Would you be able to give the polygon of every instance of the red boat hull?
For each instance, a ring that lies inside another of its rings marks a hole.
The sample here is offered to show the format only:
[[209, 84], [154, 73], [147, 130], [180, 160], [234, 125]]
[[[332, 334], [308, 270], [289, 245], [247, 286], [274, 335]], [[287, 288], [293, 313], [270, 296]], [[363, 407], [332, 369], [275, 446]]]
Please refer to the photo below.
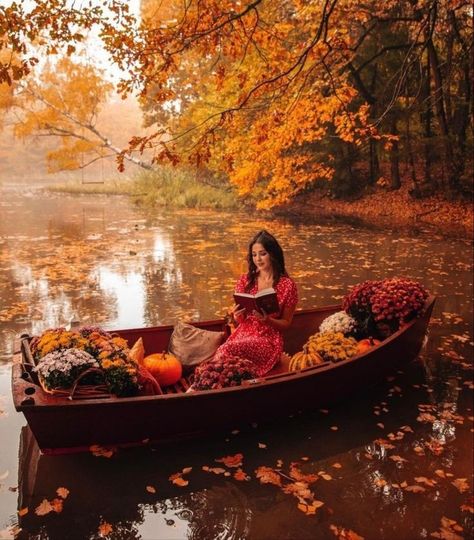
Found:
[[[84, 450], [95, 444], [126, 446], [190, 436], [227, 427], [235, 428], [244, 422], [258, 421], [287, 415], [292, 411], [326, 406], [341, 398], [375, 384], [398, 368], [414, 359], [421, 349], [434, 302], [431, 298], [422, 317], [416, 319], [381, 343], [363, 354], [341, 363], [327, 363], [297, 372], [283, 373], [259, 379], [239, 387], [208, 391], [125, 398], [71, 400], [52, 397], [33, 384], [24, 368], [24, 351], [19, 348], [14, 358], [12, 378], [13, 395], [16, 409], [24, 414], [41, 450], [45, 453], [60, 453]], [[292, 327], [285, 338], [285, 351], [292, 354], [300, 349], [310, 335], [316, 332], [322, 320], [339, 309], [339, 305], [327, 308], [296, 312]], [[131, 344], [139, 337], [143, 338], [147, 354], [165, 349], [172, 331], [171, 326], [153, 328], [126, 330], [117, 332]], [[211, 321], [195, 325], [206, 329], [223, 330], [225, 321]]]

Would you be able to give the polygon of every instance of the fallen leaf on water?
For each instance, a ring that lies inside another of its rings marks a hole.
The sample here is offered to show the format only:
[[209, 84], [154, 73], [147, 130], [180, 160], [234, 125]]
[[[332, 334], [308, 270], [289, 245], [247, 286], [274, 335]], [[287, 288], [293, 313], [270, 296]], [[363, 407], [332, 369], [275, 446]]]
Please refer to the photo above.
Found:
[[51, 504], [47, 499], [43, 499], [43, 500], [35, 509], [35, 514], [39, 516], [42, 516], [47, 514], [54, 510]]
[[59, 513], [61, 513], [63, 509], [63, 499], [61, 498], [55, 498], [50, 501], [50, 503], [52, 508], [54, 512]]
[[172, 482], [172, 483], [181, 487], [187, 486], [189, 483], [189, 481], [185, 480], [180, 475], [175, 478], [170, 477], [170, 479]]
[[248, 476], [240, 467], [233, 475], [234, 479], [238, 480], [239, 481], [248, 481], [250, 480], [250, 476]]
[[398, 455], [393, 455], [388, 457], [395, 462], [406, 462], [408, 461], [404, 458]]
[[269, 483], [274, 485], [281, 486], [281, 476], [275, 471], [271, 467], [261, 466], [255, 470], [256, 477], [259, 479], [262, 484]]
[[106, 522], [102, 522], [99, 526], [98, 528], [98, 532], [100, 537], [104, 537], [110, 534], [113, 530], [113, 528], [111, 524]]
[[223, 474], [227, 471], [224, 468], [216, 467], [203, 466], [202, 469], [203, 470], [207, 472], [211, 472], [215, 474]]
[[116, 447], [103, 447], [99, 445], [93, 445], [89, 447], [89, 449], [94, 456], [100, 457], [111, 458], [117, 450]]
[[404, 488], [405, 490], [406, 491], [415, 493], [422, 492], [426, 491], [426, 490], [423, 486], [417, 485], [409, 485]]
[[188, 474], [192, 471], [192, 467], [187, 467], [182, 469], [182, 474]]
[[438, 483], [434, 480], [432, 480], [425, 477], [415, 477], [415, 481], [419, 483], [422, 483], [430, 487], [433, 487]]
[[152, 486], [148, 485], [147, 487], [146, 485], [146, 491], [153, 494], [156, 493], [156, 489]]
[[382, 423], [378, 423], [376, 424], [379, 428], [384, 429], [384, 424]]
[[18, 516], [22, 517], [22, 516], [26, 515], [29, 511], [28, 507], [25, 507], [21, 509], [18, 512]]
[[364, 540], [364, 538], [353, 531], [349, 529], [346, 529], [342, 527], [338, 527], [334, 525], [330, 525], [330, 529], [333, 533], [338, 539], [339, 540]]
[[308, 515], [314, 515], [317, 509], [325, 504], [321, 501], [315, 500], [310, 503], [311, 504], [300, 503], [297, 505], [298, 509]]
[[339, 429], [338, 426], [331, 426], [331, 427], [330, 429], [334, 431], [337, 431]]
[[216, 462], [220, 462], [227, 466], [231, 468], [235, 467], [236, 468], [241, 466], [242, 464], [243, 455], [240, 453], [238, 453], [232, 456], [226, 456], [221, 458], [215, 459]]
[[458, 525], [456, 521], [443, 516], [441, 520], [440, 530], [430, 534], [431, 537], [438, 538], [444, 540], [463, 540], [463, 536], [458, 535], [457, 532], [461, 532], [463, 531], [462, 527]]
[[63, 499], [66, 499], [70, 493], [68, 489], [64, 487], [59, 487], [56, 491], [57, 495]]
[[338, 469], [342, 468], [342, 465], [340, 463], [336, 462], [337, 463], [332, 464], [332, 467]]
[[470, 514], [474, 513], [474, 509], [473, 507], [469, 505], [464, 504], [460, 506], [461, 511], [464, 511], [472, 513]]
[[298, 481], [302, 481], [310, 484], [316, 482], [319, 478], [317, 474], [306, 474], [301, 471], [298, 467], [297, 463], [292, 463], [290, 466], [289, 476], [294, 479]]
[[300, 458], [302, 459], [300, 460], [305, 461], [309, 461], [309, 457], [305, 456]]
[[462, 493], [469, 490], [469, 485], [466, 478], [460, 478], [451, 482], [451, 484], [457, 488], [460, 493]]
[[319, 471], [318, 474], [321, 477], [325, 480], [328, 481], [332, 480], [332, 476], [323, 471]]

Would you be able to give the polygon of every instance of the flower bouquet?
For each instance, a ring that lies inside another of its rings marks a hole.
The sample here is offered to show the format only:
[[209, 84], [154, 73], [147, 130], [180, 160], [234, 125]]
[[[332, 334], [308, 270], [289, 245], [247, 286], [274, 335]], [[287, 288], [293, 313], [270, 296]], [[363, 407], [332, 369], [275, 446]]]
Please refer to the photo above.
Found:
[[337, 362], [346, 360], [357, 354], [358, 350], [357, 341], [351, 337], [345, 337], [343, 333], [339, 332], [326, 332], [324, 333], [317, 333], [309, 337], [307, 344], [305, 345], [309, 351], [316, 352], [325, 361]]
[[81, 394], [96, 393], [97, 391], [106, 392], [107, 388], [104, 383], [104, 376], [99, 368], [99, 364], [95, 358], [84, 350], [73, 348], [68, 349], [61, 349], [55, 350], [47, 354], [39, 360], [37, 365], [32, 370], [38, 374], [39, 382], [44, 390], [48, 393], [63, 396], [68, 396], [74, 393], [79, 382], [81, 382]]
[[239, 386], [243, 380], [252, 379], [256, 377], [256, 371], [251, 361], [236, 356], [223, 359], [214, 359], [199, 365], [195, 370], [192, 388], [195, 390], [201, 390], [218, 389], [228, 387]]
[[374, 335], [384, 339], [396, 331], [404, 324], [421, 315], [428, 295], [427, 290], [419, 283], [413, 280], [395, 277], [378, 281], [367, 281], [354, 287], [348, 295], [344, 298], [343, 305], [344, 310], [356, 319], [360, 326], [365, 327], [367, 335]]
[[[90, 384], [97, 386], [97, 392], [103, 395], [104, 391], [119, 396], [127, 396], [136, 394], [139, 388], [138, 381], [138, 367], [130, 357], [127, 341], [98, 327], [81, 327], [78, 331], [68, 331], [63, 328], [59, 328], [47, 330], [39, 336], [32, 339], [30, 343], [31, 352], [38, 365], [35, 369], [38, 373], [40, 382], [47, 391], [66, 392], [69, 387], [70, 391], [77, 391], [77, 395], [84, 394], [88, 395], [94, 391]], [[86, 377], [82, 372], [90, 369]]]
[[331, 315], [325, 319], [321, 324], [319, 329], [321, 333], [333, 332], [338, 332], [344, 334], [344, 336], [355, 336], [358, 330], [357, 325], [357, 321], [347, 313], [344, 311], [340, 311]]

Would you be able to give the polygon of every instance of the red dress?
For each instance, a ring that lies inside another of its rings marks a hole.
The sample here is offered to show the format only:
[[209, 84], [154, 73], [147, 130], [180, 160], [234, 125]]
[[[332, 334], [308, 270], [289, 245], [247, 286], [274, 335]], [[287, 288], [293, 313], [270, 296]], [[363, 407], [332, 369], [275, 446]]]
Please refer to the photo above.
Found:
[[[224, 359], [235, 355], [250, 360], [254, 364], [258, 376], [264, 376], [280, 360], [283, 350], [283, 338], [281, 332], [250, 314], [240, 323], [235, 331], [217, 351], [215, 357], [217, 359]], [[275, 315], [280, 316], [285, 307], [295, 307], [298, 301], [298, 296], [295, 282], [290, 277], [281, 277], [275, 288], [281, 313]], [[254, 295], [257, 291], [257, 282], [250, 291], [244, 291], [247, 283], [247, 275], [243, 274], [238, 281], [235, 290], [239, 292], [248, 292]]]

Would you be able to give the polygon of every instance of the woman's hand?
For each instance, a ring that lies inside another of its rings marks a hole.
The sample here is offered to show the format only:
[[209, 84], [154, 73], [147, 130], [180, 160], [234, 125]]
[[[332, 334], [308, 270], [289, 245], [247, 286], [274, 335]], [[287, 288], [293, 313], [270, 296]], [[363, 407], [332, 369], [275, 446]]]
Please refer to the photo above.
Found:
[[236, 304], [235, 303], [233, 307], [231, 310], [231, 315], [236, 323], [239, 324], [245, 319], [245, 308], [240, 308], [240, 306]]
[[262, 308], [262, 313], [259, 312], [255, 310], [252, 313], [255, 318], [262, 322], [268, 322], [269, 316]]

